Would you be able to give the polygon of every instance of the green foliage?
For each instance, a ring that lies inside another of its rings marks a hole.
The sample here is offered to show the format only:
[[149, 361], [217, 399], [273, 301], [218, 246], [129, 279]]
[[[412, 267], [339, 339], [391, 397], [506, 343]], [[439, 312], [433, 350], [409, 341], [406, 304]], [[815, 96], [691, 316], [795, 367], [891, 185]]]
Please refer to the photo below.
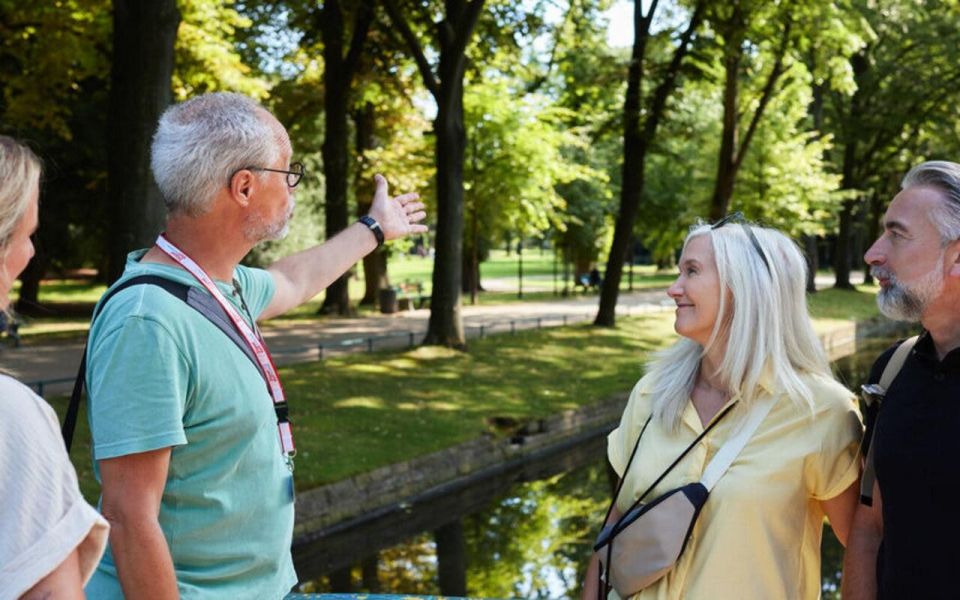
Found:
[[477, 230], [482, 232], [484, 243], [495, 244], [512, 235], [529, 236], [559, 223], [559, 215], [564, 206], [563, 198], [556, 191], [556, 185], [577, 180], [590, 181], [599, 175], [589, 167], [567, 161], [560, 149], [585, 146], [575, 130], [564, 128], [562, 120], [567, 114], [562, 110], [542, 105], [542, 99], [535, 97], [517, 98], [512, 92], [509, 79], [489, 77], [486, 81], [469, 81], [465, 95], [465, 118], [471, 133], [468, 143], [464, 168], [466, 217], [468, 231], [473, 229], [472, 219], [477, 219]]
[[588, 146], [572, 145], [563, 148], [563, 155], [568, 162], [581, 165], [598, 174], [594, 177], [577, 179], [557, 186], [557, 193], [564, 198], [567, 206], [562, 225], [554, 229], [557, 244], [564, 249], [566, 259], [583, 266], [595, 261], [605, 248], [610, 232], [610, 215], [615, 211], [614, 200], [619, 194], [622, 145], [622, 133], [619, 129], [625, 84], [623, 76], [626, 62], [625, 54], [608, 48], [606, 40], [606, 26], [601, 14], [610, 2], [591, 0], [572, 0], [566, 14], [554, 34], [554, 52], [555, 72], [548, 82], [548, 93], [556, 99], [556, 105], [566, 109], [563, 126], [580, 133], [588, 142]]
[[15, 132], [29, 129], [52, 134], [65, 140], [73, 139], [73, 132], [69, 124], [73, 104], [83, 99], [83, 82], [89, 79], [105, 79], [109, 71], [109, 42], [111, 29], [110, 4], [107, 0], [69, 0], [34, 2], [3, 0], [0, 4], [0, 78], [2, 82], [2, 119], [6, 130]]
[[250, 28], [253, 23], [251, 19], [239, 13], [235, 7], [236, 0], [178, 0], [182, 20], [177, 35], [175, 48], [176, 64], [172, 84], [175, 101], [181, 101], [199, 94], [218, 91], [231, 91], [246, 94], [258, 99], [266, 98], [269, 84], [248, 65], [244, 63], [237, 44], [237, 31]]

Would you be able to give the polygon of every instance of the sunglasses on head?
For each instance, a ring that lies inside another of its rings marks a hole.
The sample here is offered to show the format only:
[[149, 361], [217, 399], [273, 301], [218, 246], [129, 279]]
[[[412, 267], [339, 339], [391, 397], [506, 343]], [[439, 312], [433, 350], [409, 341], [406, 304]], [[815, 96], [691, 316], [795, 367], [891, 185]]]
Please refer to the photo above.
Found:
[[747, 220], [741, 211], [737, 211], [729, 214], [710, 226], [711, 230], [715, 230], [720, 228], [729, 223], [735, 223], [741, 226], [751, 242], [764, 264], [768, 272], [771, 273], [771, 268], [764, 252], [758, 240], [749, 225]]

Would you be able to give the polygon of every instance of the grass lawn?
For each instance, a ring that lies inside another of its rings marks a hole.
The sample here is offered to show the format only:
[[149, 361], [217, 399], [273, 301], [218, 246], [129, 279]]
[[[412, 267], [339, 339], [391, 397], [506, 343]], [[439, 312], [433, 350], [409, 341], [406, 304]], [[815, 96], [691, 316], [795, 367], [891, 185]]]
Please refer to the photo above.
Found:
[[[599, 400], [630, 389], [639, 377], [649, 352], [674, 340], [671, 312], [618, 320], [617, 328], [594, 328], [586, 324], [498, 335], [471, 341], [469, 353], [431, 347], [399, 352], [348, 355], [280, 369], [291, 403], [291, 414], [298, 446], [297, 483], [301, 491], [384, 465], [436, 451], [473, 438], [488, 430], [485, 418], [500, 416], [524, 419], [542, 417]], [[860, 319], [877, 315], [872, 292], [830, 290], [817, 293], [810, 302], [819, 326], [854, 316]], [[98, 487], [91, 474], [88, 431], [83, 413], [72, 455], [86, 496], [95, 500]], [[52, 403], [62, 415], [66, 400], [56, 398]]]

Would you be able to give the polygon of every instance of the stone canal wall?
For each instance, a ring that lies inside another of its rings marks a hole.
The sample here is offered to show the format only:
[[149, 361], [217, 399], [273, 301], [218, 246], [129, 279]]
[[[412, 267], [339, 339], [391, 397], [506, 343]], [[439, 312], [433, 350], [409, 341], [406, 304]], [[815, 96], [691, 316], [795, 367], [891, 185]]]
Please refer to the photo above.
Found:
[[[512, 434], [505, 436], [486, 435], [440, 451], [404, 462], [387, 466], [297, 494], [295, 538], [313, 537], [309, 534], [374, 516], [420, 496], [447, 491], [461, 481], [472, 480], [494, 472], [503, 465], [514, 464], [558, 446], [605, 434], [613, 428], [621, 415], [629, 392], [625, 392], [599, 402], [538, 420], [520, 424]], [[852, 354], [867, 337], [895, 335], [904, 325], [878, 319], [857, 323], [842, 323], [822, 333], [821, 337], [831, 361]]]

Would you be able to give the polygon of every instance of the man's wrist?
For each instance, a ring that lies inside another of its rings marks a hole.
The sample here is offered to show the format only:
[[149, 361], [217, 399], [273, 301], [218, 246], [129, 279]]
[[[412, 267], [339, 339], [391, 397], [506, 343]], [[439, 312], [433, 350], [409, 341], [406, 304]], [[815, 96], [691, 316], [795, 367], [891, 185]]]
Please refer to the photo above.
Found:
[[359, 218], [358, 222], [364, 225], [372, 232], [376, 239], [377, 244], [377, 248], [383, 245], [385, 241], [384, 233], [379, 223], [372, 217], [368, 215], [365, 215]]

